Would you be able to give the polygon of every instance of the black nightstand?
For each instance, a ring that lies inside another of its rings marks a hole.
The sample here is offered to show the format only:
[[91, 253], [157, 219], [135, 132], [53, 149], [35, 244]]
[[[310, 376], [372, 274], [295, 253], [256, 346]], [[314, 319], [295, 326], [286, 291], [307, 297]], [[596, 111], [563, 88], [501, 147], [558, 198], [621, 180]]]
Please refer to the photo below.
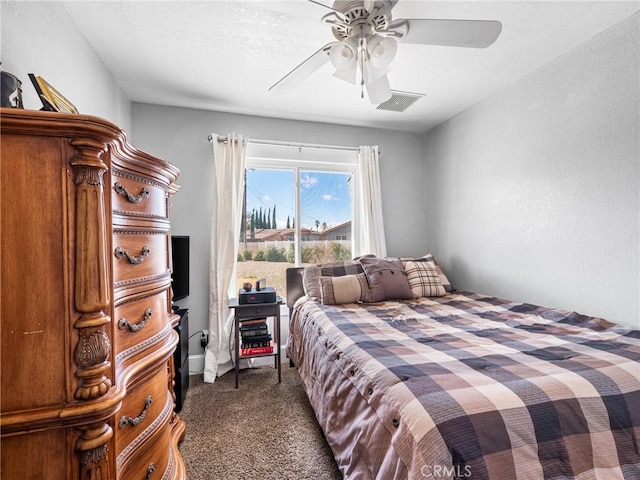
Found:
[[[235, 356], [233, 360], [235, 365], [235, 388], [238, 388], [239, 360], [245, 358], [252, 358], [270, 356], [274, 356], [275, 367], [278, 373], [278, 383], [281, 383], [281, 363], [280, 340], [280, 309], [283, 302], [281, 298], [277, 297], [276, 303], [244, 304], [240, 305], [237, 298], [230, 299], [229, 308], [234, 308], [234, 322], [233, 331], [235, 342]], [[243, 321], [252, 320], [269, 317], [273, 318], [273, 339], [274, 347], [273, 352], [241, 356], [240, 353], [240, 326]]]

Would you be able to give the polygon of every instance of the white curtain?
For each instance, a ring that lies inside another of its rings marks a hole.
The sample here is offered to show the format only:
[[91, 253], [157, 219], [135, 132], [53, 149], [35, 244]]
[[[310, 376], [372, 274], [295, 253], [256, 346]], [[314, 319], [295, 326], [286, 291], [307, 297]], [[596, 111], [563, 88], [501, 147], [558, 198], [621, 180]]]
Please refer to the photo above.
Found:
[[242, 136], [228, 133], [226, 143], [218, 142], [218, 136], [212, 133], [212, 140], [214, 164], [214, 182], [215, 187], [212, 210], [211, 229], [210, 279], [209, 300], [209, 343], [205, 352], [204, 382], [213, 383], [217, 377], [231, 370], [233, 366], [230, 350], [232, 345], [230, 341], [233, 323], [233, 311], [229, 309], [229, 299], [237, 295], [235, 290], [236, 264], [242, 215], [246, 141]]
[[387, 251], [384, 230], [379, 168], [379, 159], [378, 146], [360, 146], [358, 152], [358, 179], [356, 187], [356, 203], [358, 223], [354, 229], [353, 250], [354, 257], [370, 253], [383, 257], [387, 255]]

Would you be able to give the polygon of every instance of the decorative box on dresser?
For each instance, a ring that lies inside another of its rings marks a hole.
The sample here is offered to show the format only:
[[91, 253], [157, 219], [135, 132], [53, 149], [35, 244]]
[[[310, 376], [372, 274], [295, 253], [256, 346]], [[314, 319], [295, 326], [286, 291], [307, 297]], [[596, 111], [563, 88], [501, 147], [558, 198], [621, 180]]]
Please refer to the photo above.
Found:
[[1, 144], [0, 184], [1, 246], [0, 304], [1, 308], [0, 476], [4, 480], [52, 479], [105, 480], [186, 479], [185, 467], [177, 446], [185, 431], [185, 424], [174, 411], [173, 378], [173, 353], [179, 337], [174, 329], [179, 318], [171, 309], [171, 273], [169, 200], [177, 190], [178, 169], [166, 162], [131, 147], [121, 129], [98, 117], [2, 108], [0, 112]]

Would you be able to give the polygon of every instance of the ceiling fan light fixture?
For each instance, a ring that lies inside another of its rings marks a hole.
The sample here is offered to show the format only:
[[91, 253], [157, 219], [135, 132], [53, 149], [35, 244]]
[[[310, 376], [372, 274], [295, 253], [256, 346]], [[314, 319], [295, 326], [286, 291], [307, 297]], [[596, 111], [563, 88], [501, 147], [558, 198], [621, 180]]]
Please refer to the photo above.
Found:
[[349, 71], [355, 67], [357, 62], [357, 50], [351, 41], [345, 40], [346, 41], [334, 43], [329, 52], [329, 59], [331, 63], [336, 70], [344, 72]]
[[397, 51], [397, 44], [396, 40], [390, 37], [383, 37], [379, 35], [372, 35], [367, 42], [367, 52], [369, 57], [369, 61], [374, 68], [383, 68], [388, 66], [392, 62], [396, 55]]

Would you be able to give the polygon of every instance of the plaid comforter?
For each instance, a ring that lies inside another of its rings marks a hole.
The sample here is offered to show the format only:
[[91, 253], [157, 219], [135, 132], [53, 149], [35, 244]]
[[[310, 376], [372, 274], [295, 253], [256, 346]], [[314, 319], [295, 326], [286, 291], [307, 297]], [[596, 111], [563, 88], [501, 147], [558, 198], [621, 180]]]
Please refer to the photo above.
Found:
[[454, 293], [443, 297], [363, 305], [322, 306], [302, 299], [297, 303], [291, 321], [288, 354], [296, 364], [319, 421], [345, 478], [596, 479], [640, 479], [640, 333], [596, 318], [470, 293]]

